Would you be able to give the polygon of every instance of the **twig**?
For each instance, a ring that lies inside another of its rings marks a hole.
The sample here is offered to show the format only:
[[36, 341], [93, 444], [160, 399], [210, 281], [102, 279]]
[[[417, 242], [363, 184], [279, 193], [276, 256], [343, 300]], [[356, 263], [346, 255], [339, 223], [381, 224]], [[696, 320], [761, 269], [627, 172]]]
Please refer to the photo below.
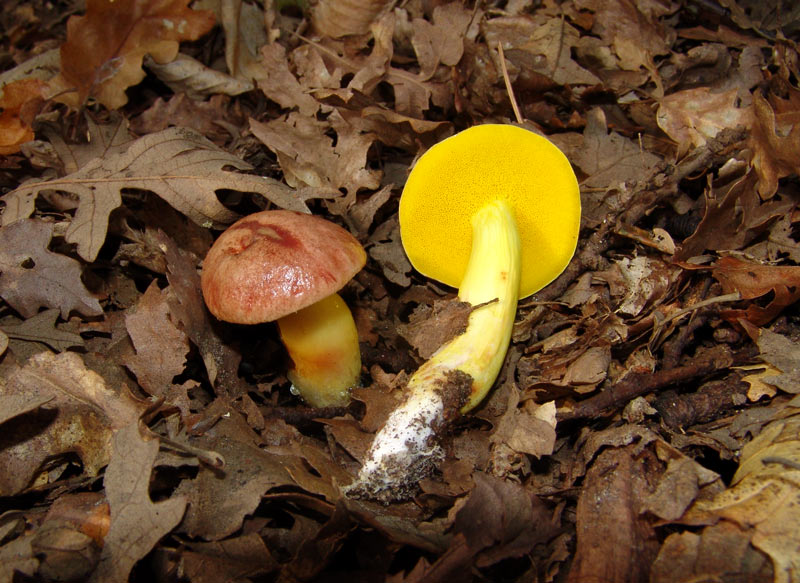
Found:
[[509, 77], [504, 55], [504, 51], [502, 47], [502, 42], [497, 42], [497, 48], [500, 60], [500, 65], [505, 85], [513, 111], [514, 111], [515, 117], [518, 123], [523, 123], [523, 119], [516, 100], [511, 82]]
[[650, 373], [632, 373], [625, 376], [618, 382], [605, 388], [598, 394], [577, 403], [571, 408], [563, 408], [558, 412], [557, 417], [559, 421], [598, 417], [612, 409], [623, 405], [636, 397], [667, 387], [712, 374], [729, 368], [747, 363], [755, 354], [755, 348], [751, 346], [735, 353], [726, 346], [717, 346], [682, 366]]

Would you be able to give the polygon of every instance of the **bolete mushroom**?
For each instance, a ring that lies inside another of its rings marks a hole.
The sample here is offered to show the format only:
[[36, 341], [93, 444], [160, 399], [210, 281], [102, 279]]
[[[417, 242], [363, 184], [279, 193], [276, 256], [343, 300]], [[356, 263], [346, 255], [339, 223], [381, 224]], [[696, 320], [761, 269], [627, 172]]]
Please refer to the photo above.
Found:
[[287, 375], [297, 393], [313, 407], [342, 406], [349, 402], [349, 390], [359, 384], [361, 363], [356, 327], [349, 309], [337, 293], [365, 264], [366, 254], [358, 241], [342, 227], [316, 216], [284, 210], [269, 210], [243, 217], [224, 231], [211, 247], [204, 261], [201, 277], [203, 297], [210, 312], [218, 319], [232, 323], [249, 324], [276, 321], [284, 344], [293, 363]]
[[578, 183], [569, 162], [562, 152], [547, 139], [517, 126], [490, 124], [470, 128], [433, 146], [419, 159], [410, 174], [400, 199], [399, 216], [402, 243], [413, 266], [422, 274], [459, 289], [457, 298], [474, 306], [465, 332], [444, 345], [410, 377], [403, 401], [375, 437], [356, 481], [346, 490], [352, 495], [389, 500], [406, 496], [421, 477], [427, 474], [443, 456], [439, 438], [445, 424], [479, 404], [493, 385], [506, 356], [519, 299], [532, 295], [556, 278], [568, 265], [576, 246], [580, 223], [580, 200]]

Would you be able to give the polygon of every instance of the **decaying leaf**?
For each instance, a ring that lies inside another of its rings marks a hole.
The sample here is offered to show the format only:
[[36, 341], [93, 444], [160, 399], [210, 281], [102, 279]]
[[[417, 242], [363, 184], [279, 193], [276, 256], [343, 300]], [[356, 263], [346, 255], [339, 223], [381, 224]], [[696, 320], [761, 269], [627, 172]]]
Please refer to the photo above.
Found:
[[0, 492], [4, 495], [15, 494], [30, 486], [31, 480], [40, 472], [45, 461], [69, 453], [75, 453], [80, 457], [85, 474], [94, 477], [108, 462], [111, 451], [111, 435], [114, 430], [129, 424], [135, 425], [145, 408], [124, 391], [116, 392], [107, 387], [102, 377], [88, 369], [77, 354], [68, 352], [56, 355], [46, 351], [34, 356], [8, 380], [2, 394], [7, 398], [29, 394], [40, 395], [42, 399], [40, 408], [18, 415], [4, 424], [0, 448], [0, 462], [6, 470], [0, 477]]
[[76, 91], [61, 97], [75, 107], [82, 104], [91, 96], [110, 109], [122, 107], [127, 102], [126, 89], [139, 83], [146, 75], [141, 67], [144, 56], [148, 53], [156, 62], [164, 63], [175, 59], [182, 40], [195, 40], [210, 30], [214, 23], [213, 13], [191, 10], [187, 5], [189, 0], [169, 0], [160, 2], [152, 0], [89, 0], [85, 16], [71, 16], [67, 24], [67, 40], [61, 47], [61, 73], [50, 85], [55, 89]]
[[269, 178], [225, 171], [226, 166], [246, 171], [252, 168], [240, 159], [222, 150], [194, 131], [186, 128], [169, 128], [160, 132], [143, 136], [118, 155], [94, 159], [79, 170], [61, 179], [26, 184], [3, 197], [7, 205], [2, 219], [5, 226], [33, 214], [35, 198], [45, 190], [65, 191], [79, 198], [79, 206], [66, 234], [66, 241], [77, 244], [79, 255], [90, 261], [94, 259], [105, 241], [109, 214], [122, 203], [121, 190], [126, 189], [151, 190], [199, 225], [222, 227], [232, 222], [237, 215], [222, 205], [214, 193], [219, 189], [228, 189], [259, 193], [282, 208], [304, 212], [308, 210], [302, 199], [285, 186]]
[[125, 364], [135, 375], [140, 386], [148, 393], [155, 396], [166, 396], [173, 383], [173, 379], [183, 372], [187, 354], [190, 348], [186, 335], [169, 317], [168, 293], [159, 289], [157, 283], [153, 282], [139, 300], [135, 310], [128, 312], [125, 317], [126, 327], [136, 350], [135, 354], [128, 358]]
[[21, 79], [0, 87], [0, 138], [0, 155], [8, 155], [18, 152], [22, 144], [34, 139], [34, 133], [31, 126], [44, 101], [45, 83], [35, 79]]
[[81, 265], [76, 260], [47, 250], [53, 231], [53, 224], [37, 219], [24, 219], [11, 224], [0, 227], [0, 296], [26, 318], [34, 316], [41, 307], [58, 308], [64, 320], [74, 311], [89, 316], [97, 316], [103, 312], [97, 299], [90, 294], [81, 280]]
[[756, 326], [762, 326], [770, 322], [785, 308], [800, 299], [800, 267], [792, 266], [776, 266], [762, 265], [730, 257], [723, 257], [714, 265], [712, 273], [721, 284], [725, 293], [738, 292], [743, 299], [757, 299], [771, 292], [775, 295], [765, 307], [754, 303], [744, 309], [735, 309], [727, 310], [722, 314], [731, 321], [744, 320]]
[[109, 531], [105, 538], [99, 565], [89, 580], [94, 583], [112, 583], [127, 580], [133, 566], [150, 551], [157, 542], [180, 522], [186, 507], [186, 500], [177, 496], [154, 503], [150, 496], [150, 474], [158, 452], [159, 442], [156, 438], [144, 439], [138, 425], [135, 421], [116, 431], [113, 437], [111, 460], [105, 473], [104, 484], [106, 495], [111, 511], [111, 521]]
[[54, 307], [43, 311], [17, 324], [3, 324], [0, 328], [8, 337], [18, 340], [42, 343], [60, 352], [75, 347], [84, 347], [84, 340], [80, 335], [57, 327], [56, 322], [60, 311]]
[[678, 144], [677, 157], [681, 157], [692, 148], [705, 145], [707, 141], [716, 137], [719, 132], [726, 129], [733, 130], [740, 126], [750, 127], [752, 120], [752, 110], [738, 107], [738, 90], [734, 89], [724, 92], [713, 93], [709, 87], [700, 87], [682, 91], [665, 96], [660, 100], [657, 118], [659, 126]]
[[773, 421], [762, 429], [761, 433], [743, 449], [739, 467], [733, 479], [731, 487], [708, 499], [698, 500], [688, 511], [681, 520], [690, 524], [714, 524], [721, 520], [732, 522], [747, 531], [750, 544], [764, 552], [771, 558], [774, 568], [776, 582], [785, 583], [796, 580], [800, 574], [800, 555], [794, 542], [798, 536], [797, 530], [800, 518], [796, 500], [800, 486], [800, 442], [798, 438], [800, 427], [800, 417], [796, 413], [790, 417]]
[[772, 105], [761, 93], [756, 92], [753, 97], [753, 107], [755, 120], [751, 137], [754, 153], [752, 163], [759, 176], [758, 192], [765, 199], [773, 196], [777, 190], [779, 179], [800, 172], [796, 154], [800, 147], [800, 130], [797, 123], [800, 118], [800, 93], [792, 90], [788, 99], [773, 98]]

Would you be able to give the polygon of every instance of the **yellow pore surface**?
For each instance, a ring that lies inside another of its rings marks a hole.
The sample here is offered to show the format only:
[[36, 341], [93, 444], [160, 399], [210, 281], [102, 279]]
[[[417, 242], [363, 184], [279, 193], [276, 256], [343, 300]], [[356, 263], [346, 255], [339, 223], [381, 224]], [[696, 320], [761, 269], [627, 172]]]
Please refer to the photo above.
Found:
[[522, 247], [519, 298], [527, 297], [544, 287], [558, 276], [568, 264], [575, 250], [580, 224], [580, 196], [577, 181], [569, 162], [562, 152], [546, 138], [512, 125], [486, 124], [471, 128], [446, 139], [429, 149], [418, 161], [409, 176], [400, 201], [399, 216], [402, 243], [411, 263], [420, 273], [456, 288], [460, 286], [470, 255], [472, 243], [471, 216], [488, 202], [498, 199], [507, 200], [515, 216]]

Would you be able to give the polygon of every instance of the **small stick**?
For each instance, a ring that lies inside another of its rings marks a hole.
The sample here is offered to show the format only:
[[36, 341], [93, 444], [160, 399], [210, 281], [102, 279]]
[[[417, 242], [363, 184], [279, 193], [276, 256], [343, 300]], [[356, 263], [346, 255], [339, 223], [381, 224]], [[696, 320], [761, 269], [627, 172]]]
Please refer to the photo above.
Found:
[[506, 65], [504, 53], [501, 42], [497, 42], [497, 48], [500, 59], [500, 65], [504, 81], [515, 116], [518, 123], [523, 123], [523, 119], [517, 103], [508, 73]]

